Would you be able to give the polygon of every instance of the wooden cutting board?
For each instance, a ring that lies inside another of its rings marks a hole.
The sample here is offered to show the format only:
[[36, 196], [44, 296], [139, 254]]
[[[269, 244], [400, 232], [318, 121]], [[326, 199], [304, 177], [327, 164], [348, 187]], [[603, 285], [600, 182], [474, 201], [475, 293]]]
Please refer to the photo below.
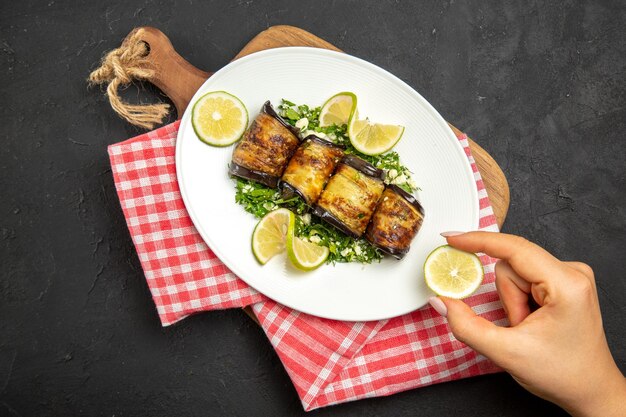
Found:
[[[179, 120], [183, 114], [194, 94], [212, 73], [203, 71], [195, 67], [178, 54], [174, 49], [168, 37], [158, 29], [150, 27], [135, 28], [127, 37], [126, 41], [138, 31], [143, 30], [140, 39], [149, 46], [149, 52], [145, 64], [146, 68], [153, 70], [153, 76], [147, 79], [163, 91], [172, 101], [176, 107]], [[323, 48], [343, 52], [331, 44], [306, 31], [292, 26], [281, 25], [271, 27], [255, 36], [232, 60], [260, 51], [273, 48], [293, 46], [305, 46]], [[488, 192], [498, 224], [501, 228], [507, 215], [510, 199], [508, 183], [501, 169], [493, 158], [482, 148], [470, 139], [470, 147]], [[249, 307], [242, 309], [258, 324], [256, 317]], [[450, 124], [451, 129], [457, 134], [461, 133], [457, 128]]]
[[[145, 66], [153, 70], [154, 75], [148, 80], [161, 89], [172, 101], [177, 108], [178, 118], [181, 118], [192, 97], [204, 82], [212, 73], [203, 71], [195, 67], [179, 55], [174, 49], [168, 37], [159, 30], [151, 27], [135, 28], [128, 36], [127, 39], [137, 31], [143, 29], [141, 39], [150, 46]], [[291, 26], [281, 25], [271, 27], [256, 36], [236, 55], [235, 59], [263, 50], [280, 47], [297, 46], [305, 46], [323, 48], [342, 52], [333, 45], [304, 30]], [[470, 139], [470, 147], [488, 192], [498, 224], [501, 227], [506, 217], [510, 200], [510, 195], [507, 181], [501, 169], [492, 157], [482, 148]], [[456, 133], [460, 133], [457, 128], [450, 124], [451, 129]]]

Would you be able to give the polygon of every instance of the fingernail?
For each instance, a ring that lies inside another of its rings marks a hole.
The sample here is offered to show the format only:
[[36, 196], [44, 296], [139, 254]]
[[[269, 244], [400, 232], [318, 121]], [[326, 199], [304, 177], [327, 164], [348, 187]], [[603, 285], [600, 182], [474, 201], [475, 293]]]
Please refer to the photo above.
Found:
[[447, 308], [446, 306], [440, 298], [436, 297], [430, 297], [428, 301], [429, 303], [441, 316], [446, 317], [447, 315]]
[[454, 231], [446, 231], [439, 234], [443, 237], [452, 237], [464, 234], [466, 232]]

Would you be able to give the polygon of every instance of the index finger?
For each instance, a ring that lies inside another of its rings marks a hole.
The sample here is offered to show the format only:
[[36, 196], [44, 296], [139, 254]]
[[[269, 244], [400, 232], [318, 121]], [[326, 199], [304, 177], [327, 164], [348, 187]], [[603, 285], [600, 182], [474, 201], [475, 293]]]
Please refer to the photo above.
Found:
[[506, 260], [515, 271], [523, 278], [532, 283], [544, 282], [553, 279], [559, 279], [564, 276], [564, 264], [544, 249], [537, 245], [521, 237], [508, 234], [489, 232], [469, 232], [453, 236], [446, 237], [450, 245], [459, 249], [470, 252], [481, 252], [493, 257]]

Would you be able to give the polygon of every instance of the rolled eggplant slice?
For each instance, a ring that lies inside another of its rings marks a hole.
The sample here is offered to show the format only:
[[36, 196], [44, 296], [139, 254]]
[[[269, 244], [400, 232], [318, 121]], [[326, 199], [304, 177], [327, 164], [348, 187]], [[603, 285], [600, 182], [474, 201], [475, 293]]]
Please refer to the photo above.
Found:
[[274, 110], [268, 100], [264, 105], [261, 111], [244, 135], [243, 139], [238, 143], [234, 150], [229, 170], [230, 175], [252, 180], [266, 185], [275, 189], [286, 166], [299, 144], [299, 139], [296, 133], [296, 129], [287, 124]]
[[316, 203], [326, 184], [344, 153], [343, 148], [328, 141], [321, 139], [314, 135], [309, 135], [303, 141], [295, 152], [288, 164], [282, 177], [280, 184], [284, 198], [289, 198], [295, 195], [301, 196], [308, 205], [311, 206]]
[[342, 160], [321, 195], [313, 212], [327, 222], [350, 236], [357, 238], [364, 233], [384, 189], [384, 172], [365, 161], [353, 155], [347, 155]]
[[398, 259], [402, 259], [410, 249], [410, 244], [420, 229], [424, 219], [424, 209], [414, 196], [395, 185], [390, 185], [384, 191], [365, 234], [366, 239], [384, 252]]

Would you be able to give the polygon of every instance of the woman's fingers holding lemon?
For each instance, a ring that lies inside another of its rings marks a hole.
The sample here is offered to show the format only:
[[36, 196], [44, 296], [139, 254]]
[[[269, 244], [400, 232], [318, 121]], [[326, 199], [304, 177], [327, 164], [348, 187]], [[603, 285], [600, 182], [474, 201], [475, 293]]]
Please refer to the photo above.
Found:
[[470, 252], [481, 252], [496, 258], [507, 260], [511, 267], [523, 278], [531, 283], [548, 282], [562, 282], [567, 279], [568, 268], [560, 261], [544, 249], [530, 242], [522, 237], [500, 233], [476, 231], [446, 237], [450, 245], [459, 249]]
[[464, 301], [445, 297], [439, 297], [444, 303], [447, 309], [447, 318], [450, 328], [456, 339], [466, 344], [482, 354], [489, 357], [497, 364], [501, 366], [505, 365], [512, 349], [512, 345], [515, 338], [510, 333], [508, 328], [500, 327], [496, 325], [484, 318], [475, 314], [474, 312]]
[[518, 275], [505, 260], [501, 260], [496, 263], [495, 269], [496, 277], [495, 283], [497, 290], [506, 312], [511, 326], [515, 326], [523, 321], [530, 313], [530, 309], [528, 303], [528, 295], [531, 290], [531, 284]]

